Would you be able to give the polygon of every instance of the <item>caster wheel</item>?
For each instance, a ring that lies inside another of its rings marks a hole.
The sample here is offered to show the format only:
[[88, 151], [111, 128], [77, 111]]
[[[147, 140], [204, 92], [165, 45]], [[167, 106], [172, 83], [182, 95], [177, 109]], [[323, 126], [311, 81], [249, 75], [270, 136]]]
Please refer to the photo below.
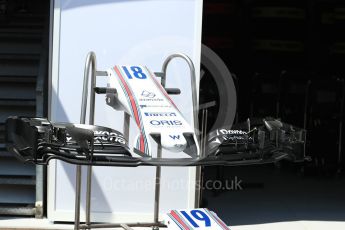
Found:
[[159, 230], [159, 227], [158, 226], [154, 226], [153, 225], [152, 230]]

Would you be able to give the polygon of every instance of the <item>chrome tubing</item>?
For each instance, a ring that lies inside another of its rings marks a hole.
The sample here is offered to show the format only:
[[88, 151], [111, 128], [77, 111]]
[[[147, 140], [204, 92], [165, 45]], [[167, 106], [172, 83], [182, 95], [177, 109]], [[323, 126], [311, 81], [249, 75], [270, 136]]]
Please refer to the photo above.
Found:
[[[196, 135], [197, 139], [197, 143], [199, 146], [199, 133], [198, 128], [199, 130], [198, 113], [199, 109], [197, 97], [197, 89], [196, 78], [195, 67], [192, 60], [185, 54], [181, 53], [176, 53], [178, 54], [173, 54], [167, 57], [163, 64], [162, 71], [164, 74], [164, 80], [163, 78], [161, 82], [165, 84], [167, 68], [169, 63], [174, 59], [177, 58], [181, 58], [186, 61], [189, 67], [190, 71], [192, 94], [193, 114], [194, 128]], [[200, 186], [196, 184], [195, 201], [195, 208], [200, 207], [200, 197], [201, 199]], [[200, 183], [201, 179], [201, 167], [197, 165], [196, 170], [196, 183], [199, 183]], [[202, 156], [202, 151], [198, 154]], [[202, 148], [200, 145], [198, 149]]]
[[[86, 124], [86, 115], [88, 98], [89, 94], [88, 89], [89, 85], [90, 69], [91, 68], [90, 105], [89, 122], [90, 126], [94, 124], [95, 99], [95, 93], [94, 88], [96, 85], [96, 56], [94, 52], [89, 52], [86, 59], [84, 71], [84, 76], [82, 97], [82, 101], [80, 121], [81, 124]], [[80, 226], [80, 208], [81, 204], [80, 200], [81, 196], [81, 184], [82, 170], [80, 165], [76, 165], [76, 182], [75, 205], [75, 218], [74, 229], [78, 230]], [[90, 226], [91, 202], [91, 196], [92, 174], [92, 166], [87, 166], [87, 180], [86, 203], [86, 219], [85, 224]]]

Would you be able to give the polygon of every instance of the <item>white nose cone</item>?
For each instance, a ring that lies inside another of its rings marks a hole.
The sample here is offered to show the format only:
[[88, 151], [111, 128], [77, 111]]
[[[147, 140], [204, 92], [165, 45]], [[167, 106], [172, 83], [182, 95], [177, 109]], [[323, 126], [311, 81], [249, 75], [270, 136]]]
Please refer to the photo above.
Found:
[[185, 138], [182, 133], [161, 133], [161, 144], [163, 148], [173, 152], [181, 152], [186, 148], [187, 144], [187, 142]]

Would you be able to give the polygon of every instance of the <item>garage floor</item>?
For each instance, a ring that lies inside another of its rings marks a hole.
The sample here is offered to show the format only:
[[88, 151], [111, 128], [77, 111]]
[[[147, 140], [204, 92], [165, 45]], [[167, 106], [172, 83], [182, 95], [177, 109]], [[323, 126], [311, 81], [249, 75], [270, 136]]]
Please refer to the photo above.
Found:
[[[228, 184], [237, 177], [237, 181], [241, 181], [240, 184], [243, 190], [231, 190], [216, 192], [210, 189], [204, 192], [206, 203], [208, 208], [215, 211], [226, 223], [230, 225], [232, 230], [272, 230], [281, 229], [307, 230], [324, 229], [341, 230], [345, 229], [345, 179], [341, 177], [309, 176], [301, 175], [298, 170], [294, 170], [278, 169], [271, 165], [271, 166], [238, 167], [224, 168], [224, 180], [228, 180]], [[0, 229], [73, 229], [73, 225], [69, 224], [54, 224], [45, 219], [21, 218], [16, 218], [0, 217]], [[217, 167], [211, 167], [206, 169], [206, 173], [205, 180], [216, 181]]]
[[[345, 229], [345, 223], [340, 222], [316, 221], [297, 221], [295, 222], [287, 222], [264, 224], [255, 225], [251, 225], [235, 226], [230, 228], [233, 230], [287, 230], [292, 230], [290, 229], [299, 230], [322, 230], [324, 229], [341, 230]], [[49, 230], [60, 230], [73, 229], [73, 225], [63, 224], [53, 224], [46, 219], [40, 220], [29, 218], [14, 218], [9, 219], [1, 218], [0, 221], [0, 229], [3, 230], [38, 230], [42, 229]], [[150, 230], [149, 228], [136, 228], [136, 230], [142, 229], [141, 230], [145, 229]]]
[[[215, 211], [225, 222], [231, 226], [267, 224], [280, 222], [311, 221], [308, 225], [312, 225], [314, 221], [337, 222], [345, 229], [345, 182], [344, 178], [327, 177], [301, 175], [298, 170], [294, 170], [278, 169], [271, 165], [271, 166], [231, 168], [224, 168], [224, 179], [230, 181], [237, 177], [237, 180], [242, 180], [242, 190], [233, 190], [223, 191], [219, 193], [209, 190], [204, 193], [207, 201], [208, 208]], [[208, 179], [214, 180], [217, 170], [214, 166], [213, 168], [206, 169]], [[300, 225], [298, 222], [295, 224]]]

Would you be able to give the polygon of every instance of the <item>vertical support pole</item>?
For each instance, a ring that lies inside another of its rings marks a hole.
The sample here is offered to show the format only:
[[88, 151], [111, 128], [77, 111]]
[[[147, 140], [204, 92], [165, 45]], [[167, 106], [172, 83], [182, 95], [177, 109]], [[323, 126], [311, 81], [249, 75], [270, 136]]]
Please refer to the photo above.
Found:
[[[89, 121], [89, 125], [93, 125], [95, 122], [95, 101], [96, 73], [96, 57], [95, 53], [91, 52], [90, 54], [91, 70], [91, 76], [90, 97], [90, 106]], [[91, 222], [91, 197], [92, 175], [92, 166], [88, 164], [87, 168], [86, 189], [86, 209], [85, 224], [89, 226]], [[84, 77], [89, 75], [90, 71], [89, 66], [90, 68], [90, 64], [86, 63], [88, 68], [85, 69]]]
[[204, 123], [205, 109], [202, 109], [201, 124], [202, 124], [201, 127], [201, 131], [200, 146], [200, 152], [203, 153], [204, 153], [204, 131], [205, 133], [204, 127]]
[[[201, 130], [200, 147], [201, 155], [204, 156], [206, 155], [206, 151], [207, 133], [207, 120], [208, 112], [207, 108], [204, 108], [202, 111]], [[201, 206], [202, 190], [201, 190], [203, 182], [203, 175], [202, 170], [201, 170], [200, 171], [200, 180], [199, 182], [197, 181], [198, 188], [200, 188], [199, 197], [199, 206]], [[200, 168], [200, 169], [202, 169], [201, 165]]]
[[[130, 115], [128, 113], [124, 112], [124, 116], [123, 129], [124, 138], [128, 141], [129, 141], [129, 136], [130, 120]], [[129, 227], [125, 224], [121, 224], [121, 227], [124, 229], [133, 229]]]
[[[89, 124], [92, 125], [94, 124], [95, 110], [95, 91], [94, 89], [96, 85], [96, 55], [92, 52], [90, 53], [91, 71], [91, 76], [90, 97], [90, 103], [89, 120]], [[88, 227], [89, 226], [91, 222], [91, 197], [92, 177], [92, 166], [88, 164], [87, 169], [87, 176], [86, 197], [86, 218], [85, 223]], [[90, 64], [86, 63], [88, 65], [84, 74], [84, 76], [89, 76], [90, 68], [89, 70]]]
[[74, 230], [79, 230], [80, 222], [80, 203], [81, 185], [81, 167], [82, 166], [78, 165], [76, 167], [76, 184], [75, 201], [75, 213], [74, 226]]
[[[159, 166], [156, 167], [155, 187], [155, 191], [154, 210], [154, 223], [159, 223], [159, 217], [160, 199], [160, 195], [161, 177], [161, 167]], [[161, 84], [165, 89], [166, 83], [166, 74], [164, 71], [163, 74], [161, 78]], [[157, 148], [157, 158], [161, 158], [162, 156], [162, 149], [161, 145], [158, 145]], [[153, 229], [158, 229], [158, 227], [154, 226]]]
[[203, 151], [202, 153], [204, 157], [206, 154], [206, 149], [207, 137], [207, 133], [208, 117], [208, 110], [206, 107], [203, 111], [203, 122], [202, 120], [203, 128], [203, 140], [202, 147]]
[[129, 141], [129, 135], [130, 119], [130, 115], [128, 113], [124, 112], [124, 123], [123, 130], [124, 136], [127, 141]]
[[[156, 169], [155, 185], [155, 189], [154, 212], [154, 223], [159, 223], [159, 213], [160, 201], [160, 197], [161, 173], [161, 167], [159, 166], [157, 166]], [[161, 145], [158, 145], [157, 150], [157, 158], [161, 158], [162, 156], [162, 149]]]
[[90, 225], [91, 221], [91, 195], [92, 177], [92, 167], [93, 166], [89, 165], [87, 167], [87, 179], [86, 196], [86, 216], [85, 223], [86, 225]]
[[[155, 188], [155, 202], [154, 206], [153, 219], [154, 223], [159, 223], [159, 210], [160, 196], [161, 184], [161, 180], [162, 168], [159, 166], [157, 166], [156, 169]], [[161, 158], [162, 156], [162, 147], [163, 146], [159, 145], [157, 147], [157, 158]], [[166, 74], [164, 71], [163, 74], [161, 78], [161, 84], [165, 89], [166, 79]], [[155, 227], [154, 228], [155, 230]]]
[[[198, 113], [199, 109], [197, 97], [197, 89], [195, 69], [194, 65], [192, 61], [187, 55], [180, 53], [176, 54], [174, 54], [167, 57], [163, 64], [162, 71], [166, 76], [167, 68], [167, 67], [171, 60], [175, 58], [180, 58], [184, 59], [187, 63], [190, 69], [191, 84], [192, 90], [192, 96], [193, 112], [194, 128], [196, 135], [197, 139], [197, 143], [199, 146], [199, 132]], [[196, 208], [200, 206], [201, 193], [200, 192], [200, 185], [196, 184], [195, 191], [195, 206]], [[197, 183], [200, 183], [202, 174], [202, 169], [199, 165], [196, 168], [196, 183]], [[198, 155], [202, 157], [203, 152], [199, 152], [199, 154]], [[199, 148], [200, 150], [200, 145]]]
[[[85, 65], [84, 74], [83, 90], [82, 97], [82, 101], [80, 121], [81, 125], [86, 123], [86, 116], [88, 96], [88, 91], [90, 67], [91, 65], [91, 79], [92, 77], [91, 84], [90, 109], [89, 124], [93, 124], [94, 120], [95, 95], [94, 88], [96, 81], [96, 56], [94, 52], [90, 52], [87, 56]], [[75, 205], [75, 217], [74, 230], [78, 230], [80, 226], [80, 209], [81, 201], [80, 203], [81, 193], [81, 185], [82, 169], [80, 165], [76, 165], [76, 182]], [[90, 226], [90, 211], [91, 189], [91, 182], [92, 168], [88, 167], [87, 185], [86, 210], [86, 224]]]

